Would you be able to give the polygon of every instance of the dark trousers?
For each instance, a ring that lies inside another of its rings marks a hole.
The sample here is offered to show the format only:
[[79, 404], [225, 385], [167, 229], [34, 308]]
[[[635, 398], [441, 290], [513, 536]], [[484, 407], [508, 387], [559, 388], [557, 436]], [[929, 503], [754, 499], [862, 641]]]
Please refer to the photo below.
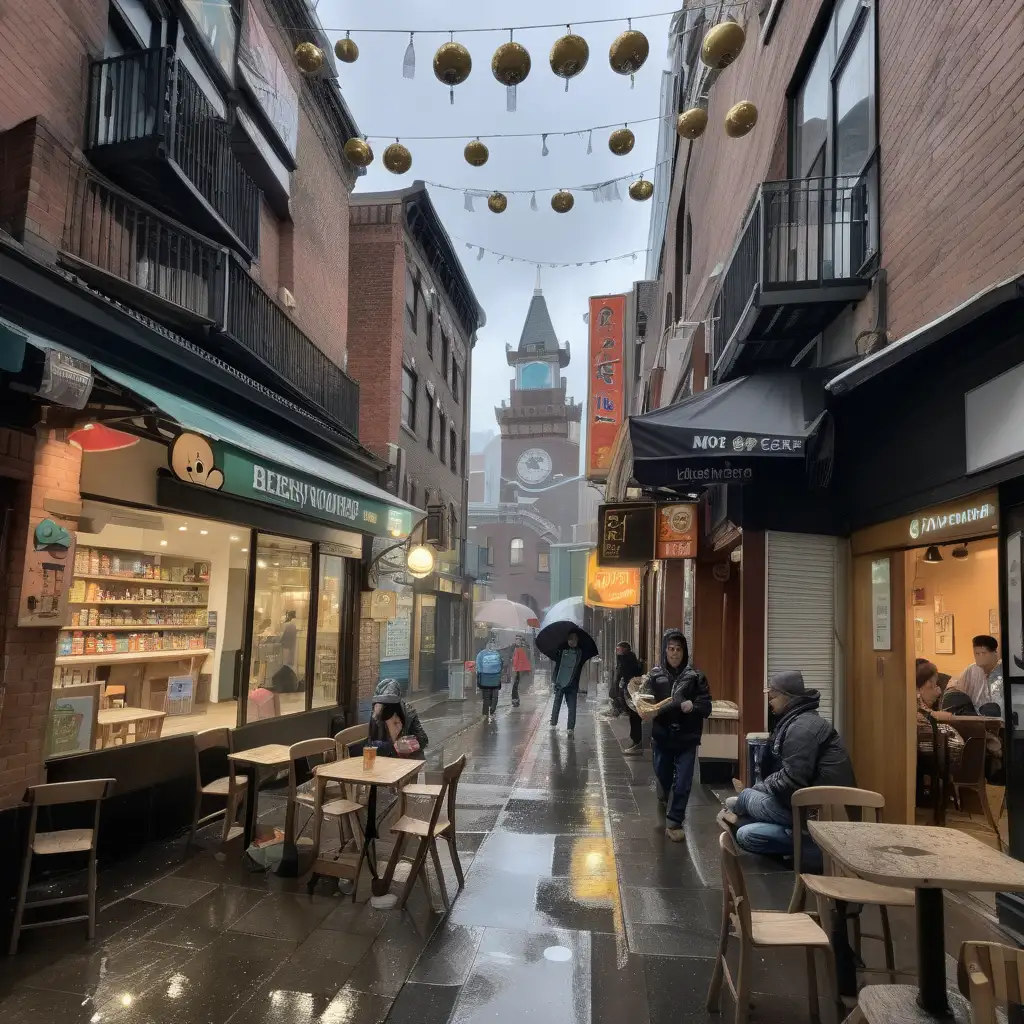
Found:
[[481, 687], [483, 714], [493, 714], [497, 706], [500, 687]]
[[557, 725], [563, 698], [568, 710], [568, 717], [567, 726], [568, 730], [574, 730], [576, 722], [578, 689], [556, 689], [554, 695], [550, 725]]
[[519, 689], [522, 672], [516, 671], [514, 675], [513, 688], [512, 686], [511, 698], [514, 703], [519, 701]]
[[627, 705], [626, 710], [629, 720], [630, 729], [629, 732], [631, 744], [635, 746], [642, 744], [642, 720], [639, 714]]
[[666, 823], [669, 828], [681, 827], [685, 817], [693, 781], [697, 751], [696, 746], [677, 752], [666, 749], [655, 741], [652, 745], [653, 751], [653, 767], [661, 790], [667, 800]]

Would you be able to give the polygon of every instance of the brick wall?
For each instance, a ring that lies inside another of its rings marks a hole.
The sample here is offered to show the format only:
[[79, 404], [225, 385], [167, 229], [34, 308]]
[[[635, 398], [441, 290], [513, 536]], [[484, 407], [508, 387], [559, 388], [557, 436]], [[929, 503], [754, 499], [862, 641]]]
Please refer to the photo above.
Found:
[[0, 809], [17, 804], [27, 786], [43, 781], [43, 751], [51, 697], [58, 628], [18, 628], [17, 621], [21, 599], [21, 580], [31, 525], [47, 515], [74, 530], [76, 522], [61, 520], [45, 509], [49, 500], [78, 503], [81, 450], [44, 434], [37, 440], [33, 435], [0, 429], [0, 473], [13, 474], [19, 479], [8, 539], [5, 588], [8, 595], [2, 618], [3, 654], [7, 658], [6, 691], [0, 723]]

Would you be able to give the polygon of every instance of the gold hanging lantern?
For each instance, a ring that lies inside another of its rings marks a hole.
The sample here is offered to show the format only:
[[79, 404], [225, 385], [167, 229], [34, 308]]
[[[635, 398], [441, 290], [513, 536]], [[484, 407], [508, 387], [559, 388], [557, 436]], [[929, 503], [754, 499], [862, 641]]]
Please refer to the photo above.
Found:
[[633, 75], [641, 68], [648, 58], [650, 49], [649, 42], [646, 36], [641, 32], [631, 28], [617, 37], [610, 47], [609, 58], [610, 65], [615, 72], [622, 75]]
[[438, 80], [449, 87], [450, 91], [451, 102], [454, 103], [454, 87], [466, 81], [470, 75], [472, 68], [472, 58], [467, 48], [460, 43], [450, 41], [440, 46], [434, 56], [433, 63], [433, 70]]
[[303, 74], [314, 75], [321, 71], [325, 62], [324, 54], [315, 43], [307, 41], [299, 44], [294, 51], [294, 58], [299, 69]]
[[756, 107], [751, 101], [741, 101], [730, 108], [725, 117], [725, 133], [732, 138], [740, 138], [749, 133], [757, 124], [758, 112]]
[[574, 205], [574, 196], [569, 190], [560, 190], [553, 195], [551, 201], [551, 206], [554, 211], [561, 214], [570, 211]]
[[409, 149], [396, 140], [386, 148], [382, 156], [382, 162], [387, 170], [397, 175], [404, 174], [409, 171], [412, 165], [412, 156]]
[[726, 20], [712, 27], [704, 37], [701, 50], [701, 61], [709, 67], [720, 70], [725, 69], [735, 61], [741, 51], [745, 41], [745, 31], [736, 21]]
[[589, 46], [584, 38], [569, 31], [566, 35], [559, 38], [552, 47], [549, 57], [550, 66], [554, 74], [566, 81], [566, 91], [568, 91], [569, 80], [579, 75], [585, 68], [589, 59]]
[[468, 143], [464, 150], [464, 155], [465, 159], [471, 166], [478, 167], [485, 165], [489, 157], [489, 149], [481, 140], [477, 139]]
[[635, 137], [633, 132], [626, 127], [623, 127], [612, 132], [609, 138], [609, 148], [612, 153], [619, 156], [627, 155], [633, 150], [635, 143]]
[[526, 48], [516, 41], [508, 41], [498, 47], [492, 58], [492, 73], [498, 82], [508, 87], [513, 87], [522, 83], [529, 75], [532, 64], [530, 55]]
[[374, 156], [372, 149], [364, 139], [356, 137], [348, 140], [345, 144], [344, 149], [345, 155], [349, 162], [358, 167], [367, 167], [373, 162]]
[[359, 54], [359, 49], [357, 44], [347, 34], [345, 38], [337, 40], [334, 48], [336, 57], [341, 61], [348, 64], [354, 63], [358, 60]]
[[679, 137], [690, 140], [698, 139], [705, 131], [708, 121], [708, 114], [706, 110], [700, 107], [694, 107], [688, 109], [680, 114], [677, 119], [676, 129]]
[[501, 214], [507, 209], [508, 201], [506, 196], [499, 192], [494, 192], [489, 196], [487, 201], [489, 209], [494, 213]]
[[641, 202], [648, 200], [652, 197], [654, 190], [654, 185], [642, 177], [630, 184], [628, 192], [631, 198], [636, 201]]

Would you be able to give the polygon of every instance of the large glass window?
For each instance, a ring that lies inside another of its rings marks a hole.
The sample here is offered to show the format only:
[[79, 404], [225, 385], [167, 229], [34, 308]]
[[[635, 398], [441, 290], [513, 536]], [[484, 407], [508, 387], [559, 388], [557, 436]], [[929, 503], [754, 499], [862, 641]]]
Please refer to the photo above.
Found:
[[255, 590], [252, 645], [249, 675], [247, 721], [305, 711], [306, 661], [310, 622], [310, 596], [312, 545], [307, 542], [260, 534], [256, 555]]
[[862, 31], [836, 78], [835, 93], [835, 169], [837, 175], [859, 175], [863, 170], [874, 147], [874, 108], [871, 37], [869, 33]]
[[312, 707], [331, 706], [338, 702], [342, 649], [341, 644], [344, 601], [344, 560], [341, 556], [321, 554], [319, 562], [317, 621]]
[[227, 76], [233, 80], [234, 74], [235, 48], [237, 43], [239, 22], [238, 0], [184, 0], [184, 7], [196, 27]]
[[411, 430], [415, 431], [416, 419], [417, 387], [417, 375], [403, 366], [402, 377], [402, 404], [401, 409], [402, 423]]
[[797, 96], [795, 114], [795, 133], [794, 148], [795, 178], [824, 176], [828, 131], [829, 99], [829, 75], [831, 60], [830, 48], [824, 45], [816, 58], [805, 82]]
[[522, 566], [524, 559], [524, 540], [521, 538], [512, 538], [510, 545], [510, 556], [509, 561], [511, 566]]

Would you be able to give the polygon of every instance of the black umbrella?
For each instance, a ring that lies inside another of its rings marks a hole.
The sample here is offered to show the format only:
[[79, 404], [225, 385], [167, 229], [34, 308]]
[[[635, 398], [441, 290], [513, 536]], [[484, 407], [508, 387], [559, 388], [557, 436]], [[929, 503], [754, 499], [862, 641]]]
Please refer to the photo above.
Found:
[[545, 616], [535, 640], [536, 648], [549, 659], [554, 659], [559, 648], [565, 645], [569, 634], [575, 632], [579, 639], [579, 648], [582, 653], [584, 662], [598, 656], [598, 649], [595, 641], [583, 626], [585, 606], [582, 597], [572, 597], [562, 600], [551, 607]]

